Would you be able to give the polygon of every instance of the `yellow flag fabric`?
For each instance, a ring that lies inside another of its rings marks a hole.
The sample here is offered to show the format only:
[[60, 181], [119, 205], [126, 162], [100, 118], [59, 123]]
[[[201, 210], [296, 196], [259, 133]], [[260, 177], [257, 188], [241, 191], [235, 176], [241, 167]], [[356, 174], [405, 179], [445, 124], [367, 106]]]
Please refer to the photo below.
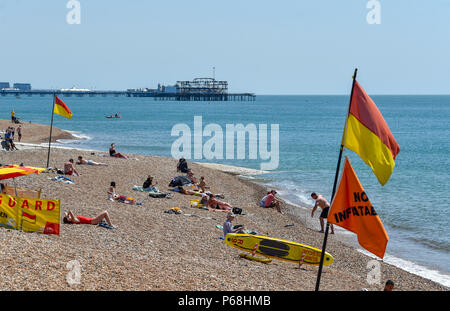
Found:
[[356, 80], [353, 93], [343, 139], [342, 145], [358, 154], [365, 163], [371, 167], [381, 185], [386, 184], [392, 174], [395, 164], [395, 159], [400, 149], [384, 119], [374, 102], [365, 92]]
[[38, 232], [46, 234], [54, 234], [59, 235], [60, 229], [60, 201], [58, 200], [22, 198], [3, 194], [0, 194], [0, 226], [12, 229], [25, 231]]
[[55, 95], [54, 112], [55, 113], [70, 119], [72, 118], [73, 114], [66, 104], [56, 96]]

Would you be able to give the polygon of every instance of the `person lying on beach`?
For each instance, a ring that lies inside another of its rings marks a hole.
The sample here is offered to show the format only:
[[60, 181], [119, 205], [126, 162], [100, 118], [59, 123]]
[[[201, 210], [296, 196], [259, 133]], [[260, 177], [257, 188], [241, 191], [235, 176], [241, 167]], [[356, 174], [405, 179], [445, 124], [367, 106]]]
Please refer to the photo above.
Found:
[[116, 144], [112, 143], [110, 149], [109, 148], [109, 153], [111, 157], [116, 157], [121, 158], [128, 159], [128, 157], [119, 153], [117, 153], [115, 149], [115, 145]]
[[[321, 230], [318, 232], [324, 232], [324, 219], [326, 219], [327, 218], [330, 207], [330, 205], [323, 195], [319, 194], [317, 194], [313, 192], [310, 196], [315, 200], [315, 204], [312, 211], [311, 216], [312, 217], [314, 216], [314, 212], [315, 212], [318, 206], [322, 209], [322, 211], [320, 215], [320, 220]], [[334, 228], [332, 224], [330, 225], [331, 229], [331, 234], [334, 234]]]
[[116, 228], [111, 222], [110, 219], [109, 215], [107, 211], [104, 211], [100, 213], [94, 217], [76, 216], [74, 216], [72, 211], [69, 210], [69, 211], [65, 213], [65, 215], [63, 219], [63, 223], [70, 224], [86, 224], [97, 225], [101, 223], [104, 219], [111, 227]]
[[74, 161], [73, 159], [69, 159], [69, 161], [64, 163], [64, 173], [65, 175], [80, 176], [81, 174], [77, 172], [76, 168], [75, 170], [73, 163]]
[[108, 166], [108, 164], [104, 163], [97, 162], [90, 160], [85, 160], [81, 157], [83, 156], [78, 156], [78, 161], [75, 163], [81, 165], [87, 164], [88, 165], [104, 166]]
[[283, 214], [280, 208], [279, 201], [275, 198], [275, 194], [278, 193], [274, 190], [270, 190], [272, 191], [266, 196], [265, 203], [264, 207], [268, 208], [272, 208], [275, 207], [279, 213]]
[[209, 199], [206, 205], [206, 207], [210, 208], [215, 209], [226, 211], [232, 211], [233, 207], [231, 204], [225, 202], [219, 201], [215, 198], [214, 194], [209, 194]]
[[187, 189], [185, 189], [181, 186], [179, 186], [175, 189], [178, 189], [178, 192], [186, 195], [195, 195], [199, 196], [202, 194], [198, 191], [195, 191]]

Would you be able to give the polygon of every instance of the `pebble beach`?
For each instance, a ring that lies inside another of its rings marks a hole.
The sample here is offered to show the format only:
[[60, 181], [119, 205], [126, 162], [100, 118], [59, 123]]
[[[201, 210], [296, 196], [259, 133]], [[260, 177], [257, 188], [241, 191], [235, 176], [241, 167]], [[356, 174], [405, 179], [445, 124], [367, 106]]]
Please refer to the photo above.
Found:
[[[171, 192], [168, 186], [172, 178], [181, 174], [176, 171], [177, 159], [128, 153], [129, 160], [109, 157], [108, 151], [92, 151], [64, 148], [51, 148], [50, 167], [62, 168], [67, 159], [79, 157], [109, 164], [105, 166], [75, 165], [81, 176], [69, 176], [75, 184], [66, 184], [50, 180], [56, 173], [44, 173], [16, 178], [17, 186], [42, 191], [42, 198], [60, 199], [61, 203], [61, 216], [70, 209], [76, 215], [92, 217], [102, 211], [107, 210], [116, 229], [112, 230], [92, 225], [61, 224], [61, 235], [47, 235], [0, 228], [1, 259], [4, 264], [0, 276], [0, 290], [41, 290], [64, 291], [68, 290], [185, 291], [314, 291], [318, 267], [303, 265], [300, 270], [297, 264], [276, 260], [268, 264], [251, 261], [239, 257], [240, 250], [228, 246], [219, 238], [223, 232], [215, 226], [224, 224], [227, 214], [223, 212], [191, 208], [189, 202], [196, 197]], [[238, 215], [232, 224], [240, 224], [263, 235], [297, 242], [321, 249], [324, 234], [318, 232], [319, 225], [318, 212], [315, 218], [317, 227], [312, 228], [298, 215], [298, 208], [281, 201], [282, 215], [275, 210], [258, 207], [261, 198], [268, 191], [264, 187], [239, 177], [233, 172], [220, 167], [189, 162], [189, 167], [197, 178], [203, 176], [212, 193], [223, 193], [227, 202], [242, 209], [247, 215]], [[396, 291], [448, 291], [446, 287], [381, 261], [381, 280], [375, 283], [366, 281], [370, 270], [366, 267], [373, 258], [362, 254], [335, 234], [328, 237], [327, 251], [335, 258], [333, 264], [323, 268], [320, 290], [328, 291], [359, 291], [364, 288], [370, 291], [381, 291], [387, 278], [394, 281]], [[45, 167], [48, 149], [33, 144], [48, 142], [48, 125], [23, 124], [23, 146], [18, 142], [16, 151], [0, 151], [2, 165], [23, 163], [27, 166]], [[148, 175], [152, 175], [160, 191], [173, 193], [173, 198], [150, 198], [147, 193], [131, 190], [134, 185], [141, 186]], [[133, 197], [143, 205], [131, 205], [108, 201], [106, 192], [112, 180], [116, 182], [116, 193]], [[66, 281], [74, 261], [80, 264], [80, 280], [76, 284]], [[54, 128], [55, 139], [72, 139], [70, 133]], [[174, 207], [180, 207], [182, 214], [164, 213]], [[3, 129], [8, 126], [5, 120], [0, 123]], [[10, 180], [2, 180], [10, 185]]]

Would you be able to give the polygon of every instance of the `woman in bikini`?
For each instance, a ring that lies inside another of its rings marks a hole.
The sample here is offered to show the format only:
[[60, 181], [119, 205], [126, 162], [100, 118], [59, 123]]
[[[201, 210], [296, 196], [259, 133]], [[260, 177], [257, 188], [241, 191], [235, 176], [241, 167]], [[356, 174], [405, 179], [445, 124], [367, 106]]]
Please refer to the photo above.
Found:
[[233, 207], [228, 203], [220, 201], [217, 200], [213, 194], [209, 194], [209, 199], [206, 207], [213, 208], [211, 209], [216, 209], [229, 212], [232, 211]]
[[64, 224], [65, 223], [80, 224], [88, 224], [95, 225], [100, 224], [104, 219], [111, 227], [115, 228], [115, 226], [111, 223], [108, 212], [104, 211], [100, 213], [94, 217], [76, 216], [73, 215], [72, 211], [68, 211], [65, 215], [63, 219]]

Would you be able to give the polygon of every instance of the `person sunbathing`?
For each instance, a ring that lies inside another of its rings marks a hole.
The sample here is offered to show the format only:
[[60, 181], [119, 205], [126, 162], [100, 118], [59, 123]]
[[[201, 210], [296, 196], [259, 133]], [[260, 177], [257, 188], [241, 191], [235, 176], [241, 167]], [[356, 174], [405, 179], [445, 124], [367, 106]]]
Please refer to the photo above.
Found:
[[116, 152], [114, 143], [112, 143], [110, 149], [109, 148], [109, 153], [111, 157], [116, 157], [121, 158], [128, 159], [128, 157], [119, 153]]
[[233, 206], [230, 204], [225, 202], [219, 201], [216, 199], [214, 194], [209, 194], [209, 199], [206, 206], [207, 207], [214, 209], [217, 209], [230, 212], [231, 210], [232, 212]]
[[65, 213], [65, 215], [63, 219], [63, 222], [68, 224], [72, 223], [73, 224], [86, 224], [97, 225], [101, 223], [104, 219], [111, 227], [116, 228], [112, 223], [110, 219], [109, 215], [107, 211], [104, 211], [100, 213], [94, 217], [76, 216], [74, 216], [72, 211], [69, 210], [69, 211]]
[[195, 195], [199, 196], [202, 194], [198, 191], [195, 191], [187, 189], [185, 189], [181, 186], [178, 186], [177, 188], [180, 193], [188, 195]]
[[78, 161], [75, 163], [81, 165], [85, 164], [89, 165], [104, 166], [108, 166], [108, 164], [99, 162], [97, 162], [90, 160], [85, 160], [81, 157], [83, 156], [78, 156]]

